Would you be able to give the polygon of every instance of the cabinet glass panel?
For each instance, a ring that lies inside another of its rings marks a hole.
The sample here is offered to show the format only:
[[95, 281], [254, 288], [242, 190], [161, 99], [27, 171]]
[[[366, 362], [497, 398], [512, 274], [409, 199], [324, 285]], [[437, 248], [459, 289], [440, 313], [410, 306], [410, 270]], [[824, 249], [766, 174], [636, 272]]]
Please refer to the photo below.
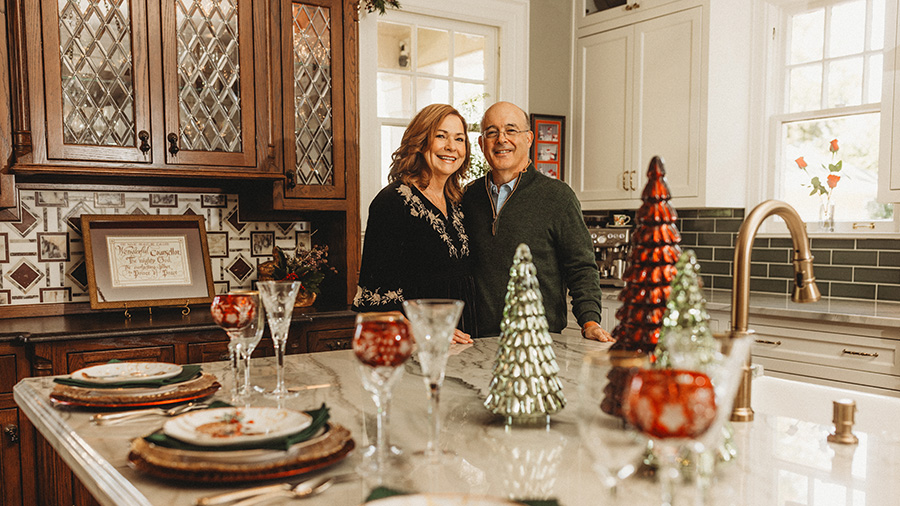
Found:
[[243, 152], [241, 134], [241, 112], [240, 65], [237, 0], [177, 0], [176, 5], [177, 57], [179, 112], [179, 136], [182, 149], [197, 151]]
[[63, 141], [67, 144], [131, 147], [135, 145], [135, 96], [133, 83], [131, 17], [127, 0], [108, 0], [101, 2], [82, 0], [59, 0], [59, 14], [60, 73], [63, 115]]
[[618, 6], [622, 6], [626, 4], [626, 0], [585, 0], [585, 14], [590, 14], [610, 9]]
[[292, 45], [293, 49], [294, 131], [296, 150], [296, 171], [297, 183], [303, 185], [334, 185], [333, 143], [333, 117], [332, 94], [331, 15], [327, 8], [295, 3], [292, 7]]

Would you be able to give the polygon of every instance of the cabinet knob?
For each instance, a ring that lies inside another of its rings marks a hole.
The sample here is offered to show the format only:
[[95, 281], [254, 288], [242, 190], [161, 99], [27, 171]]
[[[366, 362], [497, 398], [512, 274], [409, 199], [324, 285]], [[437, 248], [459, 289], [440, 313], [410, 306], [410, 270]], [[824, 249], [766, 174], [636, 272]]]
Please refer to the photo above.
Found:
[[296, 185], [296, 176], [294, 170], [289, 170], [285, 172], [285, 177], [286, 181], [285, 184], [288, 189], [293, 189]]
[[168, 150], [173, 156], [177, 154], [180, 150], [177, 144], [178, 142], [178, 136], [174, 133], [169, 133], [167, 137], [167, 141], [169, 142], [169, 146]]
[[149, 141], [150, 135], [146, 130], [141, 130], [138, 134], [138, 138], [141, 142], [139, 148], [141, 152], [145, 154], [149, 152], [151, 148]]
[[19, 442], [19, 430], [18, 425], [10, 424], [3, 427], [3, 432], [6, 436], [11, 444], [15, 444]]

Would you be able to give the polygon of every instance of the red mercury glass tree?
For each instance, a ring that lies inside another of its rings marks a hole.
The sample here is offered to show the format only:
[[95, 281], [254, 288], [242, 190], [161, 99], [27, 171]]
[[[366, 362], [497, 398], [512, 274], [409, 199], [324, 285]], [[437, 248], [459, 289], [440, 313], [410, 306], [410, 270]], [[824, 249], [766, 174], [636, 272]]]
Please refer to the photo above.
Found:
[[621, 402], [625, 383], [630, 375], [628, 369], [635, 359], [651, 355], [657, 345], [670, 291], [670, 284], [677, 271], [675, 265], [681, 254], [681, 236], [675, 224], [677, 213], [669, 204], [671, 195], [665, 179], [664, 163], [660, 157], [654, 157], [651, 161], [647, 173], [648, 180], [641, 196], [643, 202], [636, 215], [637, 227], [632, 236], [631, 245], [623, 278], [626, 283], [618, 298], [623, 304], [616, 313], [619, 323], [612, 332], [615, 342], [610, 349], [611, 362], [615, 365], [608, 375], [610, 382], [606, 388], [606, 397], [603, 402], [604, 411], [621, 417]]

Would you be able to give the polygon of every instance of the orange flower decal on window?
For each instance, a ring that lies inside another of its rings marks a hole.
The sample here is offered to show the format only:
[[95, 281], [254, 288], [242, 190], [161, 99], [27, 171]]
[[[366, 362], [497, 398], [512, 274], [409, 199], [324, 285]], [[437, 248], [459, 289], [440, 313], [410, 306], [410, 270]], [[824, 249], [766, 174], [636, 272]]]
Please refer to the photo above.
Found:
[[799, 168], [803, 169], [807, 167], [807, 164], [802, 156], [795, 160]]
[[834, 189], [841, 178], [840, 176], [833, 174], [829, 174], [827, 177], [827, 184], [829, 188]]
[[830, 143], [830, 150], [833, 154], [839, 150], [838, 144], [838, 140], [837, 139], [833, 139]]
[[838, 139], [832, 139], [829, 144], [829, 150], [832, 156], [832, 163], [826, 165], [822, 163], [822, 167], [826, 172], [826, 176], [824, 184], [820, 176], [814, 176], [807, 168], [808, 165], [803, 156], [797, 158], [795, 162], [800, 169], [807, 173], [810, 178], [810, 182], [807, 186], [811, 189], [809, 196], [818, 194], [820, 197], [824, 197], [826, 201], [830, 201], [833, 191], [842, 177], [838, 174], [842, 171], [842, 160], [833, 161], [839, 148]]

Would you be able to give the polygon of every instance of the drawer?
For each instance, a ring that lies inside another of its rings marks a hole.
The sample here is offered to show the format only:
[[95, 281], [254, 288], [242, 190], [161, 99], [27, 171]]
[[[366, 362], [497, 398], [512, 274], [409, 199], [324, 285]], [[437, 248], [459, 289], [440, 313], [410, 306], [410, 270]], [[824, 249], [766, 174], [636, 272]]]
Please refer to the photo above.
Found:
[[790, 328], [755, 324], [752, 327], [756, 332], [751, 350], [752, 356], [791, 361], [801, 364], [807, 364], [879, 374], [900, 376], [900, 364], [898, 364], [898, 347], [900, 343], [895, 340], [849, 334], [797, 328]]
[[7, 393], [11, 393], [15, 384], [17, 383], [17, 363], [15, 355], [0, 355], [0, 394]]
[[307, 349], [312, 352], [343, 350], [352, 348], [352, 340], [355, 328], [345, 328], [343, 329], [312, 330], [307, 333]]
[[[229, 356], [228, 347], [228, 342], [221, 342], [198, 343], [188, 344], [188, 361], [191, 363], [196, 363], [220, 361], [228, 360]], [[262, 339], [254, 350], [252, 357], [255, 358], [275, 355], [271, 339]]]

